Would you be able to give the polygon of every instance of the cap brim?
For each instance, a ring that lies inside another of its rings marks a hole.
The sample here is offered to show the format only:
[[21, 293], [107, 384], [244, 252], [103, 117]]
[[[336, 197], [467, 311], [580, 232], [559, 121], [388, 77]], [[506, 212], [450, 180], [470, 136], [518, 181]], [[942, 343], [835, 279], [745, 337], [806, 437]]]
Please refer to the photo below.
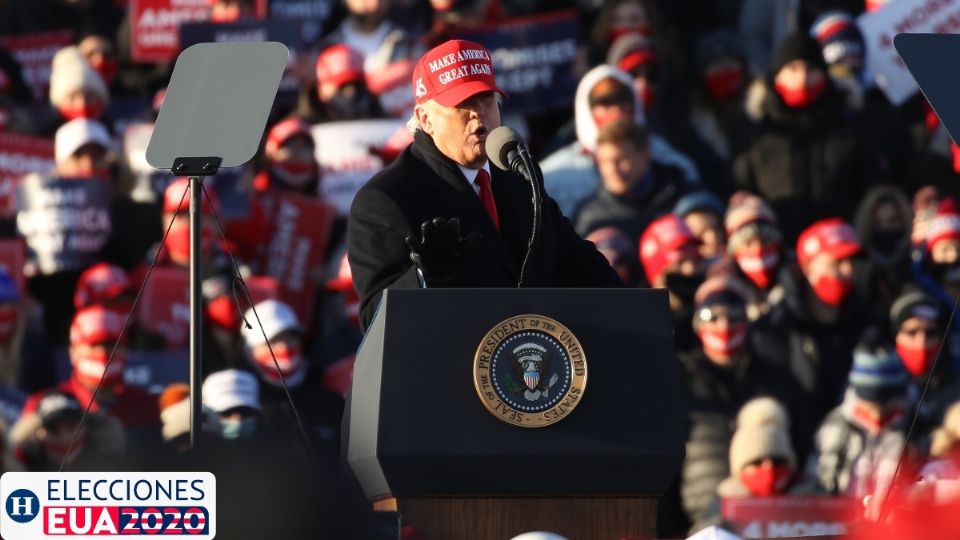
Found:
[[446, 107], [452, 107], [458, 105], [464, 101], [477, 94], [483, 92], [491, 91], [499, 93], [505, 98], [509, 97], [504, 91], [496, 86], [483, 81], [469, 81], [455, 86], [443, 92], [437, 94], [432, 98], [439, 104]]
[[845, 243], [834, 246], [826, 252], [836, 259], [844, 259], [858, 254], [862, 251], [859, 245], [851, 243]]

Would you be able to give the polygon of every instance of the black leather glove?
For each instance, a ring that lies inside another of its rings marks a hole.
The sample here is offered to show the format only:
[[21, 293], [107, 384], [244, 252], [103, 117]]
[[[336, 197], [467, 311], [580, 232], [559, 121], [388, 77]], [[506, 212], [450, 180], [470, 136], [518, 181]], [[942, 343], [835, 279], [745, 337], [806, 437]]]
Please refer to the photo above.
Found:
[[463, 259], [463, 247], [478, 234], [474, 232], [465, 239], [460, 237], [460, 224], [457, 218], [446, 219], [438, 217], [421, 223], [421, 232], [419, 240], [412, 235], [408, 235], [404, 240], [410, 250], [410, 258], [416, 266], [420, 268], [425, 278], [438, 281], [447, 281], [453, 278], [460, 269]]

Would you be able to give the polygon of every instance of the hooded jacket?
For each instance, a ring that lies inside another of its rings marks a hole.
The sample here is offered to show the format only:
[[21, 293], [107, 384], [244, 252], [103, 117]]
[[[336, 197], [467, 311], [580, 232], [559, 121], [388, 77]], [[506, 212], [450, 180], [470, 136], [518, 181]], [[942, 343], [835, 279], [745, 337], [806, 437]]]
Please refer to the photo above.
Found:
[[[874, 187], [868, 192], [858, 207], [854, 221], [858, 238], [867, 255], [863, 264], [857, 266], [856, 283], [861, 297], [869, 300], [870, 311], [874, 313], [888, 313], [892, 304], [900, 294], [904, 285], [911, 281], [911, 243], [909, 225], [909, 218], [913, 212], [909, 202], [898, 188], [888, 185]], [[902, 235], [897, 242], [890, 245], [891, 250], [878, 249], [873, 225], [875, 212], [880, 203], [892, 201], [900, 214], [907, 222]]]
[[[599, 131], [593, 119], [589, 104], [589, 93], [603, 79], [612, 77], [633, 89], [633, 82], [629, 75], [612, 66], [600, 65], [587, 72], [581, 80], [576, 91], [574, 107], [577, 141], [556, 151], [541, 162], [546, 190], [557, 203], [564, 216], [573, 217], [580, 203], [592, 195], [600, 184], [600, 178], [593, 156]], [[652, 162], [682, 169], [685, 180], [692, 184], [699, 183], [700, 176], [693, 162], [674, 148], [660, 135], [650, 133], [650, 153]], [[641, 106], [636, 108], [635, 121], [641, 125], [645, 123]]]

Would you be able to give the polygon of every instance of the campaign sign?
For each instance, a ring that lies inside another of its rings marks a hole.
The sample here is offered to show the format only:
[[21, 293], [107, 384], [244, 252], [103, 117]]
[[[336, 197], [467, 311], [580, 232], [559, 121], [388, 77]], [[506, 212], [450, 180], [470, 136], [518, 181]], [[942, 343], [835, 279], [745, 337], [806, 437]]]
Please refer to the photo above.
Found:
[[22, 182], [17, 192], [17, 200], [19, 211], [17, 215], [17, 229], [25, 239], [32, 259], [42, 274], [83, 269], [97, 262], [101, 251], [111, 232], [110, 204], [111, 196], [109, 183], [103, 180], [81, 179], [48, 179], [32, 174]]
[[273, 41], [283, 43], [290, 52], [286, 68], [280, 82], [277, 95], [279, 103], [295, 103], [299, 90], [299, 82], [290, 71], [297, 61], [297, 55], [301, 50], [305, 55], [301, 21], [293, 19], [255, 19], [229, 23], [220, 23], [202, 22], [185, 24], [181, 27], [180, 34], [181, 50], [194, 44], [204, 42], [226, 43], [231, 42], [258, 42]]
[[9, 472], [0, 477], [0, 501], [3, 505], [0, 532], [3, 538], [21, 540], [64, 538], [82, 539], [87, 537], [140, 535], [187, 536], [200, 539], [213, 539], [216, 534], [216, 479], [210, 472], [157, 472], [41, 473]]
[[8, 50], [21, 66], [21, 70], [25, 83], [32, 91], [36, 100], [40, 102], [44, 101], [48, 89], [52, 67], [52, 59], [61, 48], [73, 44], [73, 32], [69, 30], [12, 35], [0, 37], [0, 46]]
[[[168, 350], [182, 349], [187, 346], [189, 339], [190, 302], [189, 301], [189, 275], [186, 268], [172, 267], [158, 267], [153, 270], [143, 292], [138, 309], [138, 319], [142, 328], [147, 331], [164, 337]], [[244, 280], [254, 303], [268, 299], [276, 299], [280, 296], [276, 281], [260, 276], [252, 276]], [[136, 384], [143, 386], [154, 384], [149, 380]]]
[[508, 105], [511, 112], [523, 114], [534, 114], [570, 106], [573, 101], [577, 83], [573, 71], [579, 38], [579, 15], [574, 10], [538, 16], [517, 18], [492, 26], [458, 32], [458, 38], [474, 41], [483, 45], [490, 51], [497, 85], [509, 95]]
[[295, 19], [303, 22], [303, 38], [308, 43], [312, 43], [320, 38], [324, 25], [331, 15], [336, 0], [269, 0], [269, 18], [280, 18]]
[[11, 218], [16, 212], [16, 199], [15, 195], [16, 187], [22, 177], [30, 173], [45, 174], [55, 167], [53, 140], [49, 139], [8, 133], [0, 133], [0, 217]]
[[400, 129], [404, 129], [404, 121], [397, 119], [379, 119], [326, 123], [312, 126], [312, 132], [316, 145], [315, 155], [321, 168], [322, 176], [319, 188], [321, 197], [332, 204], [340, 216], [347, 216], [354, 197], [359, 189], [377, 172], [384, 167], [384, 160], [377, 154], [377, 150], [385, 147], [392, 136]]
[[279, 299], [288, 304], [295, 310], [303, 326], [308, 326], [312, 316], [316, 287], [313, 271], [323, 260], [332, 229], [334, 210], [329, 204], [317, 198], [290, 193], [277, 192], [263, 198], [262, 203], [270, 225], [269, 239], [257, 262], [261, 274], [272, 278], [279, 284]]
[[[893, 42], [894, 36], [900, 33], [932, 33], [951, 34], [960, 33], [960, 1], [952, 0], [899, 0], [895, 2], [889, 2], [880, 9], [861, 15], [857, 21], [865, 40], [867, 48], [867, 70], [874, 74], [877, 85], [882, 89], [889, 100], [895, 105], [899, 105], [911, 97], [918, 89], [917, 84], [894, 47]], [[948, 60], [944, 58], [946, 70]]]
[[782, 497], [733, 497], [721, 499], [721, 513], [724, 520], [732, 525], [731, 530], [744, 538], [790, 538], [812, 536], [841, 536], [849, 533], [861, 514], [862, 505], [852, 498], [817, 496], [786, 496]]
[[169, 62], [175, 59], [180, 50], [179, 28], [183, 23], [208, 19], [210, 15], [210, 0], [130, 0], [131, 57], [136, 62], [153, 62], [158, 63]]

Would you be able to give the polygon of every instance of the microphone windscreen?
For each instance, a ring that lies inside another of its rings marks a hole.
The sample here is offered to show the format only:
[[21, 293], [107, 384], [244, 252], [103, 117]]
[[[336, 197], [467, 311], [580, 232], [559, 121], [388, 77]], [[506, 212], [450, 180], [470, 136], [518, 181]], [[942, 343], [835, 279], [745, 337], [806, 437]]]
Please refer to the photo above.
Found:
[[485, 148], [487, 156], [496, 167], [506, 171], [510, 170], [509, 161], [507, 157], [510, 150], [516, 148], [517, 145], [523, 142], [522, 138], [515, 130], [507, 126], [500, 126], [489, 133], [486, 139]]

